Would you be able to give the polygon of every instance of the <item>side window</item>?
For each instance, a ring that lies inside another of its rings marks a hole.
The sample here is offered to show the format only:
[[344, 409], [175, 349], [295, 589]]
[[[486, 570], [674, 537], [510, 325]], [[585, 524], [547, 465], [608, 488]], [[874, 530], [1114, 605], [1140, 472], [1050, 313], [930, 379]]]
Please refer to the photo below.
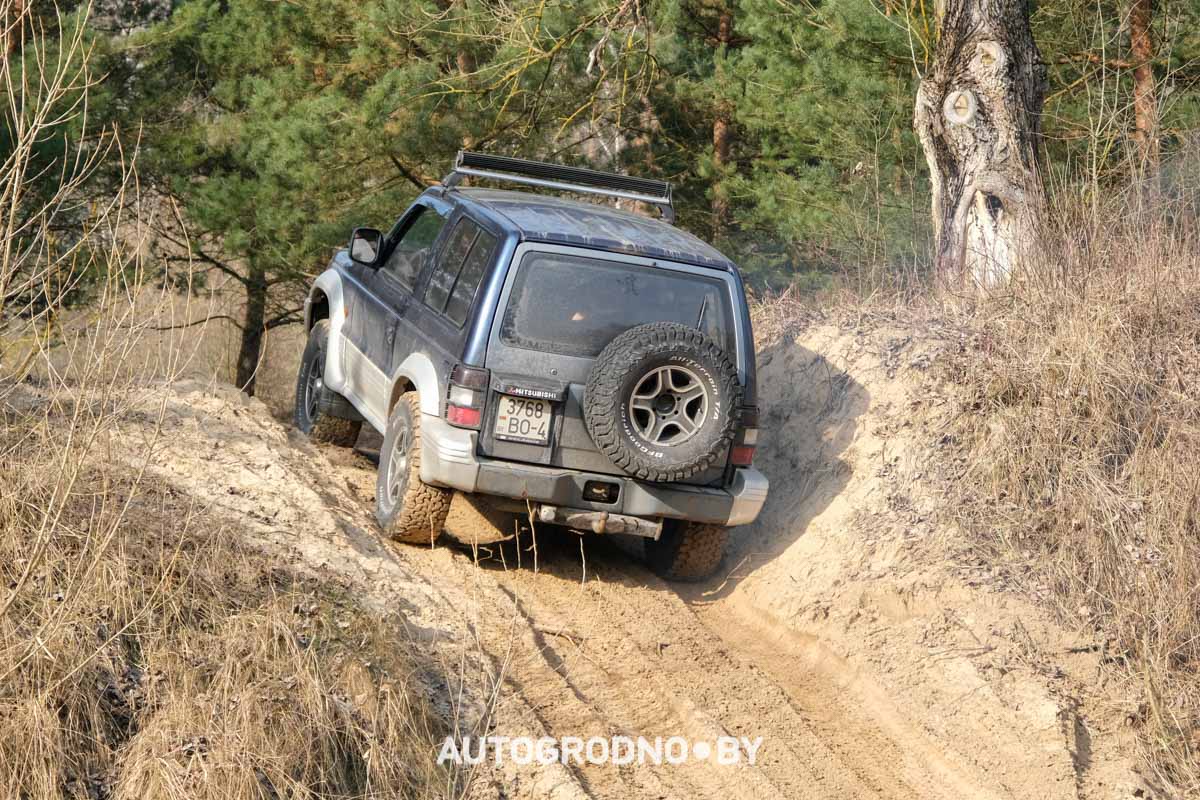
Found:
[[456, 224], [439, 264], [433, 273], [426, 291], [425, 302], [432, 309], [445, 315], [459, 327], [464, 324], [476, 292], [495, 250], [496, 238], [481, 229], [471, 220], [463, 218]]
[[432, 209], [422, 208], [415, 220], [411, 222], [401, 235], [392, 252], [383, 266], [384, 270], [411, 291], [415, 286], [428, 253], [436, 241], [446, 219]]
[[495, 237], [481, 230], [465, 262], [449, 299], [445, 313], [455, 324], [462, 326], [465, 322], [477, 290], [488, 266], [492, 260], [497, 242]]

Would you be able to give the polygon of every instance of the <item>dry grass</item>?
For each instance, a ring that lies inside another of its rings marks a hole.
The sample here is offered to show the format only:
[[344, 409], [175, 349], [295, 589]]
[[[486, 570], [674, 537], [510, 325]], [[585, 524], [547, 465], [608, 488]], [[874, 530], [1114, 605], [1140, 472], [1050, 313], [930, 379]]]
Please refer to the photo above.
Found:
[[[125, 163], [125, 186], [102, 203], [83, 202], [85, 187], [102, 160], [121, 167], [120, 154], [104, 131], [88, 131], [86, 153], [67, 153], [50, 169], [37, 165], [37, 145], [75, 124], [87, 129], [86, 97], [93, 80], [78, 28], [49, 33], [12, 19], [29, 13], [27, 5], [0, 0], [0, 51], [19, 54], [0, 61], [0, 115], [15, 141], [1, 169], [0, 256], [0, 798], [94, 798], [453, 797], [463, 792], [465, 777], [434, 763], [445, 724], [430, 710], [424, 662], [397, 624], [371, 613], [335, 588], [300, 577], [278, 561], [244, 545], [235, 525], [198, 505], [190, 496], [147, 477], [149, 460], [162, 450], [151, 393], [157, 384], [204, 367], [204, 327], [157, 331], [196, 316], [197, 309], [149, 281], [140, 259], [145, 210], [137, 200], [135, 172]], [[85, 278], [93, 297], [85, 308], [67, 313], [62, 304]], [[117, 433], [133, 414], [146, 437], [138, 442]], [[47, 174], [60, 176], [56, 191], [31, 191]]]
[[441, 731], [426, 707], [409, 641], [336, 591], [298, 578], [264, 555], [239, 545], [236, 533], [202, 513], [186, 495], [129, 474], [128, 468], [84, 468], [64, 497], [58, 461], [65, 447], [5, 428], [3, 479], [7, 492], [0, 516], [0, 572], [10, 593], [0, 632], [0, 797], [224, 798], [257, 797], [420, 797], [453, 795], [458, 777], [433, 763]]
[[1138, 190], [1104, 200], [1076, 198], [1058, 210], [1039, 278], [1015, 283], [1011, 294], [975, 304], [963, 325], [974, 332], [973, 347], [954, 364], [952, 379], [967, 390], [960, 434], [971, 455], [954, 509], [979, 555], [1014, 566], [1026, 582], [1053, 599], [1067, 617], [1097, 632], [1111, 664], [1122, 670], [1140, 701], [1126, 711], [1142, 735], [1146, 759], [1163, 784], [1185, 795], [1200, 792], [1200, 484], [1200, 213], [1196, 194], [1181, 181], [1179, 191], [1149, 194]]
[[[334, 589], [298, 577], [277, 560], [241, 544], [240, 531], [181, 492], [145, 477], [145, 466], [162, 448], [149, 391], [193, 367], [189, 360], [202, 328], [165, 336], [153, 329], [176, 309], [176, 301], [147, 289], [134, 262], [106, 262], [106, 284], [86, 314], [63, 315], [51, 326], [26, 322], [13, 363], [21, 372], [0, 374], [0, 650], [0, 797], [401, 797], [458, 796], [466, 778], [434, 764], [445, 724], [429, 709], [421, 671], [429, 669], [401, 630]], [[145, 438], [139, 441], [118, 433], [133, 416]]]
[[[175, 300], [147, 287], [138, 264], [114, 247], [89, 251], [104, 282], [87, 312], [9, 318], [0, 375], [0, 750], [0, 797], [160, 798], [379, 797], [459, 796], [466, 778], [434, 763], [445, 725], [429, 708], [423, 662], [402, 630], [330, 587], [300, 578], [275, 559], [245, 546], [235, 526], [198, 506], [192, 498], [146, 477], [145, 468], [161, 447], [149, 391], [187, 370], [202, 328], [165, 336], [152, 330], [175, 309]], [[139, 442], [117, 431], [133, 415], [146, 437]]]
[[999, 566], [1028, 591], [1050, 604], [1068, 623], [1093, 632], [1103, 651], [1107, 679], [1124, 682], [1115, 696], [1134, 698], [1121, 710], [1139, 735], [1146, 772], [1171, 795], [1200, 797], [1200, 402], [1200, 190], [1200, 157], [1192, 156], [1168, 165], [1161, 188], [1134, 187], [1108, 196], [1060, 191], [1038, 272], [985, 299], [899, 293], [843, 294], [827, 305], [786, 291], [751, 304], [759, 346], [789, 340], [814, 322], [883, 318], [955, 344], [938, 363], [960, 404], [951, 432], [958, 450], [940, 450], [929, 471], [954, 478], [944, 503], [944, 519], [971, 562]]

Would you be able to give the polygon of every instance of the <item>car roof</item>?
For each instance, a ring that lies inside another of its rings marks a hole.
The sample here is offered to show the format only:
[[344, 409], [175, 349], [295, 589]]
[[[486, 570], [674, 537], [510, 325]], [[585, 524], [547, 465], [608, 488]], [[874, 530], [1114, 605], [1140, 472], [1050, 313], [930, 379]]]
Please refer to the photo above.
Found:
[[733, 263], [720, 252], [692, 234], [664, 222], [603, 205], [581, 202], [561, 197], [512, 191], [475, 188], [455, 189], [444, 192], [445, 196], [465, 206], [475, 206], [487, 210], [526, 240], [579, 246], [602, 250], [670, 260], [730, 271], [736, 270]]

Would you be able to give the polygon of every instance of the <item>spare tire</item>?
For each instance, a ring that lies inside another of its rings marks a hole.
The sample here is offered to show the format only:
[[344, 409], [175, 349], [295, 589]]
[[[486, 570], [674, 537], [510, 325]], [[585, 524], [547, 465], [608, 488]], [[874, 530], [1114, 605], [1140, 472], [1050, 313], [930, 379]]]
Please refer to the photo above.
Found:
[[697, 330], [678, 323], [660, 322], [638, 326], [616, 337], [599, 355], [589, 376], [584, 397], [584, 420], [595, 445], [622, 470], [635, 477], [656, 482], [681, 481], [709, 469], [726, 451], [731, 441], [742, 396], [736, 368], [718, 344]]

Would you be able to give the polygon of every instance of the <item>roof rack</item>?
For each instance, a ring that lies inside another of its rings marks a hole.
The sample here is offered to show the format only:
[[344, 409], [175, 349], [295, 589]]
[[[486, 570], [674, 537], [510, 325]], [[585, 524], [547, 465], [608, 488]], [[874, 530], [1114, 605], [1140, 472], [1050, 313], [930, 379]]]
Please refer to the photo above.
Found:
[[459, 150], [453, 169], [442, 183], [448, 188], [458, 184], [464, 175], [567, 191], [593, 194], [644, 202], [657, 206], [668, 223], [674, 223], [674, 209], [672, 203], [672, 185], [666, 181], [628, 176], [529, 160]]

